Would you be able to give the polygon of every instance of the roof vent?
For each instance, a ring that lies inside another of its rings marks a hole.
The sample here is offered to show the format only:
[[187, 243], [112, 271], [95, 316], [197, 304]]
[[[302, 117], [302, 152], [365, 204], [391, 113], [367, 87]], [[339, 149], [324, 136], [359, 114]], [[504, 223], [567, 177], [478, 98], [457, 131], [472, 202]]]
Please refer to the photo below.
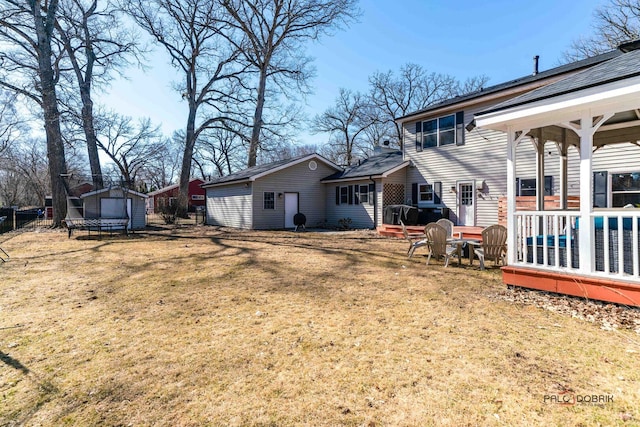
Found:
[[534, 62], [533, 76], [537, 75], [539, 72], [539, 55], [535, 55], [533, 58]]
[[618, 46], [618, 49], [624, 53], [625, 53], [640, 49], [640, 40], [632, 40], [634, 41], [630, 41], [622, 43]]

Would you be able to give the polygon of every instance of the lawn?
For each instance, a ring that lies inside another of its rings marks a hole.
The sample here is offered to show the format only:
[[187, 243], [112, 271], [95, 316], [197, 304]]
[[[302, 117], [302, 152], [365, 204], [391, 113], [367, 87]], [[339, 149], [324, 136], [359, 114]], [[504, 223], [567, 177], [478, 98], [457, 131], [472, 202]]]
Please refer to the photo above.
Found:
[[11, 256], [11, 261], [0, 265], [0, 425], [91, 426], [291, 426], [355, 426], [640, 425], [640, 336], [630, 329], [604, 330], [597, 324], [498, 297], [504, 291], [499, 270], [455, 265], [444, 268], [441, 260], [427, 267], [420, 249], [413, 259], [406, 259], [406, 242], [363, 231], [338, 233], [241, 231], [201, 226], [190, 226], [98, 238], [81, 231], [68, 239], [64, 232], [44, 231], [2, 236], [1, 245]]

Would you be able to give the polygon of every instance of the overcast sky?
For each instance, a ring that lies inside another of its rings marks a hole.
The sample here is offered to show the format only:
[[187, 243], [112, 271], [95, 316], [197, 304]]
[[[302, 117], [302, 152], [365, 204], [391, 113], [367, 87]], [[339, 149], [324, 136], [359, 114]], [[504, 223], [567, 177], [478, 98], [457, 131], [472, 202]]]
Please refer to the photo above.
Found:
[[[499, 0], [495, 1], [443, 0], [361, 0], [362, 18], [346, 30], [307, 46], [307, 53], [313, 57], [317, 75], [312, 84], [316, 93], [307, 99], [306, 111], [310, 118], [321, 113], [333, 104], [340, 88], [364, 91], [368, 90], [368, 77], [376, 71], [398, 71], [401, 65], [411, 62], [419, 64], [430, 72], [449, 74], [461, 80], [478, 75], [490, 77], [489, 86], [531, 74], [533, 67], [533, 56], [540, 55], [540, 71], [557, 66], [562, 54], [574, 39], [589, 34], [593, 21], [593, 12], [604, 1], [596, 0]], [[150, 117], [155, 124], [161, 124], [166, 135], [186, 126], [186, 106], [170, 84], [182, 76], [170, 66], [164, 52], [159, 47], [150, 57], [149, 70], [143, 72], [137, 69], [128, 70], [129, 81], [115, 81], [108, 96], [100, 100], [120, 113], [136, 117]], [[321, 144], [328, 139], [328, 135], [310, 135], [303, 129], [297, 142], [301, 144]]]

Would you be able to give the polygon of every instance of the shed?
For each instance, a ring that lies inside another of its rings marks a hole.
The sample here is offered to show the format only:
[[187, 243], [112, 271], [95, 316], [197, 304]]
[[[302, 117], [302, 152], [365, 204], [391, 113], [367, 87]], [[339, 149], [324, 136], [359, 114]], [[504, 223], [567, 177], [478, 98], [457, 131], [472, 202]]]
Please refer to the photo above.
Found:
[[[147, 209], [149, 213], [159, 212], [160, 208], [171, 205], [174, 199], [177, 199], [179, 191], [179, 184], [174, 184], [148, 193], [149, 198], [147, 200]], [[197, 206], [205, 206], [205, 195], [206, 191], [200, 186], [206, 181], [196, 178], [189, 180], [188, 191], [188, 211], [191, 212], [195, 211]]]
[[343, 169], [318, 154], [310, 154], [249, 168], [208, 182], [202, 185], [206, 192], [206, 224], [249, 229], [272, 229], [295, 228], [293, 217], [299, 212], [305, 214], [307, 226], [316, 226], [325, 223], [327, 218], [326, 205], [326, 189], [320, 180]]
[[146, 203], [147, 195], [121, 187], [111, 187], [82, 194], [80, 197], [83, 205], [85, 219], [100, 218], [121, 218], [126, 214], [129, 218], [128, 229], [143, 229], [146, 225]]

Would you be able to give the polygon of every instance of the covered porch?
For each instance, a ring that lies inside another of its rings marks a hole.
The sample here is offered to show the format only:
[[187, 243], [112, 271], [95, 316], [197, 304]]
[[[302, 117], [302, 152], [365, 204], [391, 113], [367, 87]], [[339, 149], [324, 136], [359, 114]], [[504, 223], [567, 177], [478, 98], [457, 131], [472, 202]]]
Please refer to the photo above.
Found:
[[[600, 151], [621, 144], [632, 145], [640, 151], [640, 51], [636, 50], [638, 43], [630, 43], [621, 55], [607, 62], [506, 102], [476, 116], [477, 127], [505, 131], [507, 136], [507, 267], [503, 267], [503, 282], [508, 284], [630, 305], [640, 307], [640, 164], [624, 156], [612, 160], [615, 165], [605, 177], [607, 185], [601, 186], [599, 181], [603, 179], [594, 168], [594, 157]], [[517, 147], [522, 144], [533, 144], [536, 151], [536, 202], [534, 209], [516, 209], [516, 183]], [[551, 148], [559, 153], [559, 205], [545, 206], [545, 154]], [[569, 203], [571, 188], [579, 200], [579, 208]]]

